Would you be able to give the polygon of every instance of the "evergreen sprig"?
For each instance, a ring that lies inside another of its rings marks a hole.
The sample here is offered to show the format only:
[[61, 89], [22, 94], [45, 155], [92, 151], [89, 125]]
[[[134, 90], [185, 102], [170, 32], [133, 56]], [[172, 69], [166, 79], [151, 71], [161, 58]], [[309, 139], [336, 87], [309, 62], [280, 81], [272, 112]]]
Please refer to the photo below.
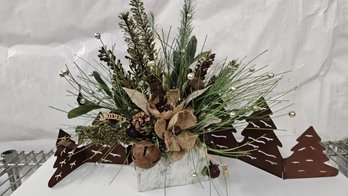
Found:
[[130, 3], [131, 8], [130, 10], [134, 19], [136, 26], [136, 30], [134, 30], [138, 32], [138, 39], [140, 40], [139, 47], [143, 55], [143, 61], [145, 64], [145, 69], [147, 69], [147, 76], [144, 81], [148, 84], [150, 95], [150, 97], [157, 98], [163, 97], [164, 93], [162, 85], [161, 74], [164, 72], [160, 68], [156, 63], [155, 59], [157, 55], [156, 53], [154, 39], [154, 31], [148, 16], [145, 11], [144, 4], [139, 0], [131, 0]]
[[126, 56], [126, 58], [130, 59], [131, 64], [130, 65], [131, 72], [133, 77], [132, 76], [133, 82], [137, 85], [142, 86], [144, 86], [139, 83], [145, 78], [149, 75], [150, 71], [149, 67], [147, 67], [146, 62], [144, 59], [145, 52], [142, 50], [142, 46], [141, 37], [136, 24], [133, 19], [129, 12], [124, 12], [126, 13], [121, 13], [119, 17], [122, 20], [119, 24], [121, 28], [122, 28], [124, 32], [124, 36], [125, 40], [128, 45], [128, 49], [127, 51], [129, 55], [130, 56]]
[[142, 47], [144, 51], [147, 56], [145, 57], [150, 61], [151, 61], [155, 59], [156, 49], [155, 51], [154, 37], [153, 28], [152, 30], [151, 24], [145, 10], [143, 3], [139, 0], [131, 0], [130, 2], [132, 15], [137, 25], [136, 26], [140, 35], [140, 39], [142, 43]]
[[194, 8], [191, 0], [185, 0], [184, 3], [183, 7], [181, 11], [181, 24], [179, 28], [178, 41], [177, 39], [178, 45], [178, 51], [187, 49], [186, 48], [186, 46], [190, 38], [193, 28], [192, 24], [194, 11]]
[[[121, 85], [127, 87], [127, 88], [131, 88], [134, 86], [131, 82], [131, 78], [130, 77], [125, 71], [120, 60], [118, 59], [116, 59], [116, 57], [113, 52], [113, 46], [112, 50], [108, 50], [106, 45], [104, 45], [97, 51], [99, 52], [98, 56], [101, 62], [106, 62], [107, 66], [112, 70], [112, 81], [113, 83], [118, 82], [120, 82]], [[118, 84], [113, 84], [116, 85]]]
[[171, 74], [171, 82], [173, 88], [180, 87], [185, 83], [189, 68], [190, 64], [189, 59], [186, 57], [190, 54], [195, 55], [197, 40], [193, 35], [191, 38], [192, 31], [193, 29], [192, 24], [193, 12], [194, 14], [192, 2], [191, 0], [185, 0], [184, 3], [183, 8], [181, 11], [181, 20], [180, 18], [181, 23], [179, 29], [176, 48], [173, 52], [173, 66], [174, 64], [173, 70]]
[[126, 127], [120, 126], [118, 125], [120, 124], [114, 124], [106, 122], [104, 122], [97, 125], [83, 126], [77, 126], [75, 131], [79, 137], [79, 139], [86, 141], [91, 141], [91, 143], [107, 144], [111, 145], [116, 143], [125, 142], [130, 142], [132, 139], [127, 135], [126, 131]]
[[[272, 73], [268, 73], [256, 74], [268, 66], [266, 66], [254, 71], [249, 71], [255, 69], [251, 63], [254, 59], [246, 64], [241, 61], [238, 62], [234, 60], [230, 62], [220, 71], [211, 85], [208, 91], [194, 102], [193, 108], [197, 111], [198, 122], [196, 129], [203, 133], [207, 130], [201, 130], [200, 127], [204, 126], [212, 115], [215, 118], [221, 119], [221, 122], [214, 126], [210, 127], [210, 131], [219, 130], [224, 126], [230, 126], [235, 120], [242, 120], [246, 118], [259, 107], [261, 107], [257, 101], [262, 97], [265, 97], [277, 84], [282, 77], [278, 75], [276, 76]], [[233, 117], [230, 113], [234, 113]]]

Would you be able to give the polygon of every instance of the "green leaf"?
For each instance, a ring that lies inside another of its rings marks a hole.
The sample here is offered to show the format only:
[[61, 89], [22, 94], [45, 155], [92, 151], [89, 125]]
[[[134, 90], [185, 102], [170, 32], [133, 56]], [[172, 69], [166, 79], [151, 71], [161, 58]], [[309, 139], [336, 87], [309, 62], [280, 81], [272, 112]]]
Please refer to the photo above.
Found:
[[191, 65], [194, 61], [194, 59], [196, 51], [197, 44], [197, 40], [195, 36], [192, 36], [190, 40], [187, 45], [186, 52], [186, 59], [187, 65]]
[[100, 86], [108, 96], [113, 97], [112, 93], [107, 85], [101, 77], [100, 75], [97, 71], [93, 71], [93, 75], [95, 79], [100, 85]]
[[180, 51], [173, 51], [173, 59], [174, 67], [176, 68], [180, 66]]
[[193, 62], [197, 61], [203, 58], [205, 58], [211, 53], [210, 49], [209, 51], [206, 51], [202, 52], [199, 54], [194, 58]]
[[177, 51], [173, 51], [173, 61], [174, 67], [170, 78], [172, 83], [172, 87], [176, 86], [177, 82], [178, 74], [179, 76], [180, 66], [180, 50], [179, 52]]
[[95, 109], [98, 109], [102, 107], [98, 105], [94, 105], [88, 104], [86, 105], [81, 105], [73, 109], [68, 112], [68, 118], [71, 119], [77, 117], [78, 117], [91, 111]]
[[206, 176], [208, 172], [208, 167], [206, 166], [205, 165], [201, 172], [202, 176]]
[[123, 102], [121, 98], [115, 93], [113, 98], [116, 106], [118, 109], [122, 108], [127, 107]]
[[207, 90], [211, 87], [209, 86], [203, 89], [197, 90], [193, 92], [189, 95], [187, 97], [185, 100], [185, 103], [188, 104], [193, 100], [200, 96]]

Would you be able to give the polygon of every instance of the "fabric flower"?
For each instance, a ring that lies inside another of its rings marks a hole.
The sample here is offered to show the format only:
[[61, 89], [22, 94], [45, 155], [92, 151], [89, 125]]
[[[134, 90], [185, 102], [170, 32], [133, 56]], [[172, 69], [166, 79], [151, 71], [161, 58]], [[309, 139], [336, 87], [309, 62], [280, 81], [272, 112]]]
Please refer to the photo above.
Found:
[[180, 91], [177, 89], [170, 89], [166, 94], [167, 103], [170, 107], [169, 109], [162, 112], [159, 111], [156, 107], [155, 103], [148, 100], [147, 109], [151, 115], [156, 117], [160, 119], [164, 119], [167, 120], [171, 119], [173, 115], [180, 111], [184, 108], [185, 104], [184, 102], [177, 106], [176, 105], [180, 97]]
[[[155, 125], [155, 131], [158, 136], [159, 137], [165, 140], [166, 147], [171, 151], [170, 158], [172, 160], [178, 160], [182, 158], [185, 152], [185, 151], [189, 150], [193, 148], [196, 142], [198, 136], [186, 130], [196, 125], [197, 120], [194, 115], [192, 110], [188, 109], [183, 109], [172, 116], [168, 123], [166, 119], [158, 119]], [[176, 135], [176, 129], [181, 129], [180, 133]]]
[[179, 104], [181, 94], [179, 89], [172, 89], [166, 92], [165, 103], [160, 103], [159, 99], [155, 97], [148, 100], [146, 98], [143, 94], [138, 91], [131, 89], [123, 88], [130, 98], [134, 104], [138, 106], [141, 109], [147, 114], [153, 116], [157, 118], [154, 128], [156, 134], [159, 138], [163, 139], [165, 143], [167, 148], [170, 152], [170, 160], [178, 160], [182, 158], [185, 152], [193, 148], [197, 140], [198, 136], [187, 130], [196, 125], [197, 121], [192, 108], [186, 107], [189, 103], [191, 101], [205, 92], [209, 87], [207, 88], [195, 91]]

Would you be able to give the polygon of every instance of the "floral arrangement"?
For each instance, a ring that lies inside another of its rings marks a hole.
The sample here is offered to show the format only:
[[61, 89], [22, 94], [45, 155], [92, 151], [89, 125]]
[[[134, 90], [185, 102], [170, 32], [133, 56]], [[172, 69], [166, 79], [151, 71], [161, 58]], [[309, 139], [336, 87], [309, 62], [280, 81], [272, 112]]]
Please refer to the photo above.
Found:
[[[103, 42], [100, 34], [96, 33], [95, 38], [100, 41], [101, 47], [98, 52], [98, 67], [91, 73], [87, 74], [76, 64], [80, 73], [79, 77], [74, 77], [68, 68], [60, 72], [60, 76], [65, 78], [74, 88], [78, 92], [71, 92], [77, 99], [79, 106], [70, 110], [68, 114], [68, 118], [84, 117], [93, 119], [92, 124], [87, 126], [77, 126], [76, 131], [80, 145], [87, 147], [98, 145], [117, 146], [121, 145], [130, 148], [125, 161], [130, 157], [136, 167], [147, 169], [153, 167], [162, 159], [167, 159], [173, 162], [180, 160], [183, 156], [194, 148], [203, 149], [206, 155], [206, 165], [200, 173], [211, 178], [217, 178], [220, 174], [219, 163], [209, 158], [208, 154], [212, 154], [239, 158], [256, 159], [252, 153], [258, 151], [260, 157], [267, 155], [272, 158], [265, 159], [265, 163], [277, 169], [268, 171], [281, 177], [283, 173], [283, 160], [276, 146], [282, 146], [272, 130], [277, 129], [268, 115], [272, 114], [267, 104], [273, 106], [282, 102], [277, 99], [266, 98], [283, 75], [263, 71], [266, 66], [256, 69], [253, 60], [247, 62], [243, 60], [227, 60], [221, 63], [215, 63], [215, 52], [197, 48], [205, 48], [203, 43], [200, 47], [196, 38], [192, 33], [193, 7], [191, 0], [184, 0], [177, 36], [173, 40], [169, 40], [170, 33], [160, 32], [154, 28], [154, 16], [146, 14], [143, 4], [140, 0], [130, 0], [130, 11], [119, 15], [120, 23], [128, 48], [125, 58], [127, 62], [122, 62], [114, 53], [115, 46], [109, 47]], [[232, 134], [242, 121], [249, 122], [247, 138], [238, 144]], [[76, 154], [77, 145], [68, 140], [60, 140], [59, 145], [72, 148], [72, 152]], [[222, 133], [222, 145], [218, 145], [212, 137]], [[105, 155], [95, 162], [101, 162], [113, 149], [104, 152]], [[272, 155], [266, 150], [269, 146], [273, 146]], [[289, 112], [289, 117], [294, 117], [296, 112]], [[222, 164], [223, 173], [226, 174], [227, 168]], [[61, 155], [65, 153], [65, 148], [59, 151]], [[56, 177], [57, 181], [62, 173], [57, 173]], [[265, 169], [262, 165], [255, 164], [260, 168]], [[90, 158], [96, 156], [92, 154]]]
[[[181, 15], [181, 23], [177, 37], [170, 43], [164, 34], [160, 35], [153, 27], [153, 18], [147, 15], [142, 3], [138, 0], [130, 0], [131, 11], [120, 14], [120, 26], [124, 32], [126, 42], [128, 46], [126, 58], [130, 70], [125, 69], [120, 61], [113, 52], [114, 46], [110, 49], [103, 42], [99, 33], [94, 35], [102, 44], [98, 55], [102, 72], [94, 71], [86, 75], [80, 68], [81, 76], [77, 79], [66, 69], [59, 74], [68, 80], [79, 93], [76, 93], [79, 106], [67, 112], [69, 119], [81, 116], [90, 117], [92, 111], [103, 109], [96, 117], [91, 126], [76, 126], [76, 132], [79, 138], [89, 145], [93, 143], [108, 144], [134, 144], [132, 155], [134, 163], [137, 167], [152, 168], [161, 157], [167, 157], [173, 161], [181, 159], [184, 154], [196, 145], [221, 154], [241, 156], [248, 152], [241, 152], [237, 149], [232, 149], [220, 151], [205, 145], [205, 134], [217, 132], [232, 126], [234, 122], [247, 118], [251, 113], [262, 109], [262, 103], [256, 102], [261, 98], [267, 95], [276, 85], [280, 78], [271, 73], [259, 73], [251, 63], [233, 60], [219, 64], [214, 63], [215, 55], [212, 51], [197, 51], [197, 38], [192, 34], [193, 6], [191, 0], [185, 0]], [[143, 157], [143, 147], [147, 147], [148, 153]], [[155, 45], [155, 40], [159, 40], [160, 48]]]

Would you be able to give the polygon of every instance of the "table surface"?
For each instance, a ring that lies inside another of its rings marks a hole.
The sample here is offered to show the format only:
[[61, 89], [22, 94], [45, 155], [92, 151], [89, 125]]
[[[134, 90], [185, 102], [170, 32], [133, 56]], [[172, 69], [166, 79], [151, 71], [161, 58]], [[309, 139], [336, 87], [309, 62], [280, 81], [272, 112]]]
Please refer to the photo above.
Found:
[[[220, 195], [227, 195], [226, 186], [228, 189], [228, 195], [239, 196], [254, 196], [258, 195], [273, 196], [308, 196], [348, 196], [348, 178], [341, 174], [335, 177], [320, 178], [302, 179], [283, 180], [238, 160], [234, 159], [222, 158], [222, 161], [228, 165], [229, 171], [228, 177], [226, 178], [228, 186], [227, 187], [224, 178], [220, 176], [218, 179], [214, 179], [212, 183], [207, 182], [176, 187], [166, 188], [166, 196], [177, 195], [185, 196], [188, 195], [208, 195], [211, 189], [211, 195], [219, 195], [216, 190], [219, 190]], [[12, 194], [12, 196], [45, 195], [53, 196], [76, 195], [94, 196], [98, 195], [103, 196], [129, 195], [154, 196], [163, 196], [165, 191], [164, 189], [142, 192], [137, 192], [137, 185], [134, 166], [127, 166], [102, 164], [96, 165], [91, 163], [85, 164], [71, 173], [53, 188], [49, 188], [47, 184], [54, 171], [52, 167], [56, 157], [52, 157], [42, 166]], [[114, 181], [111, 182], [117, 172], [118, 174]]]

